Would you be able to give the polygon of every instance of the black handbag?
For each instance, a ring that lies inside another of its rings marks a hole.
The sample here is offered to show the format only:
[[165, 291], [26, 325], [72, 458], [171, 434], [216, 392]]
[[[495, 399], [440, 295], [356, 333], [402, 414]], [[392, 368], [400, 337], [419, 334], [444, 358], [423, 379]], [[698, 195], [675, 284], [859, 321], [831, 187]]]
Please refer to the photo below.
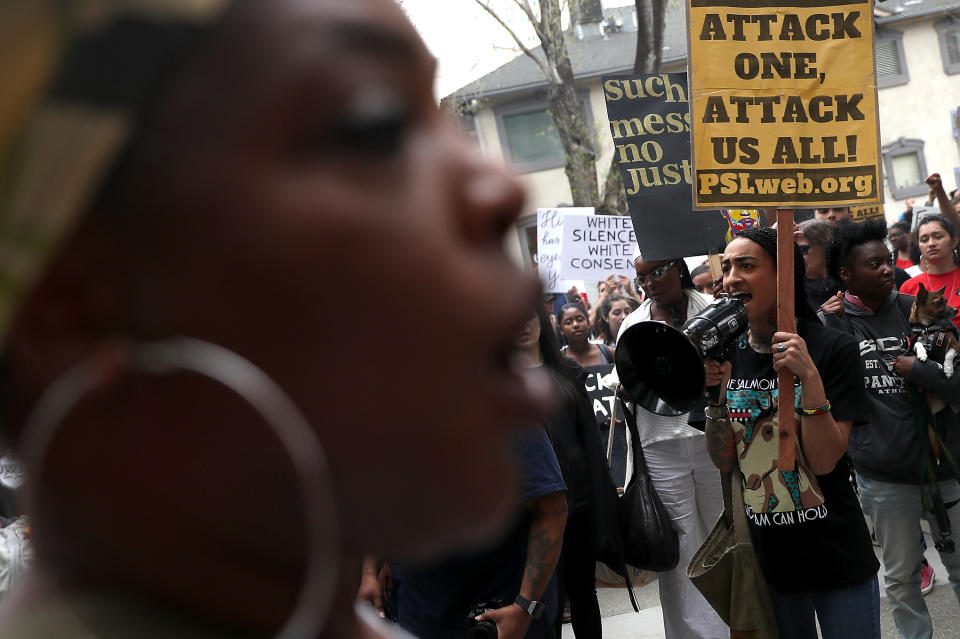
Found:
[[660, 500], [650, 479], [634, 416], [621, 397], [621, 403], [625, 420], [633, 443], [633, 473], [620, 500], [620, 518], [624, 544], [624, 552], [627, 563], [638, 568], [659, 572], [671, 570], [679, 563], [679, 540], [668, 513]]

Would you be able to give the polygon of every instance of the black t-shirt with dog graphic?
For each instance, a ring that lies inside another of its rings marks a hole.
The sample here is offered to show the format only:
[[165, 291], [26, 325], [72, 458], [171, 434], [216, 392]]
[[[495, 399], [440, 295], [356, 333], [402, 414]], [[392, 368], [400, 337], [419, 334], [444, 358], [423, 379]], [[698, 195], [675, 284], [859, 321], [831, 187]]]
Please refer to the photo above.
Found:
[[[730, 420], [735, 432], [740, 469], [743, 475], [743, 494], [753, 539], [766, 579], [782, 593], [800, 593], [847, 587], [861, 583], [876, 573], [879, 567], [859, 503], [850, 482], [850, 468], [844, 457], [828, 475], [814, 475], [809, 469], [798, 441], [797, 466], [794, 471], [780, 472], [777, 467], [779, 430], [777, 415], [778, 381], [771, 354], [756, 353], [743, 339], [731, 356], [732, 374], [727, 391]], [[816, 322], [799, 319], [797, 332], [805, 341], [812, 360], [819, 370], [834, 419], [838, 421], [852, 421], [855, 428], [868, 420], [869, 407], [863, 386], [863, 366], [855, 339], [839, 331], [826, 328]], [[795, 391], [796, 405], [800, 404], [801, 388], [798, 381]]]

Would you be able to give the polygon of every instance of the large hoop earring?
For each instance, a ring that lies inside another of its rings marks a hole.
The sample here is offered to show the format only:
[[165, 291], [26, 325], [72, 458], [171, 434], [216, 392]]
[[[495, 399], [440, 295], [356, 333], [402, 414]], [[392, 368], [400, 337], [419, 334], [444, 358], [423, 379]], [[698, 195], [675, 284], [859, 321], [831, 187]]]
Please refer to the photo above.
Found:
[[[159, 375], [187, 372], [199, 374], [223, 385], [248, 403], [262, 418], [279, 441], [294, 467], [305, 511], [307, 549], [305, 574], [295, 608], [276, 637], [280, 639], [298, 639], [319, 635], [325, 625], [337, 587], [336, 570], [330, 570], [331, 563], [335, 564], [339, 547], [336, 505], [326, 454], [309, 423], [286, 393], [263, 371], [248, 360], [225, 348], [199, 339], [180, 337], [160, 342], [129, 344], [117, 342], [104, 345], [65, 371], [46, 388], [26, 422], [22, 449], [24, 459], [39, 477], [47, 453], [59, 432], [63, 421], [80, 400], [124, 370]], [[29, 503], [37, 504], [36, 482], [28, 481], [24, 486]]]

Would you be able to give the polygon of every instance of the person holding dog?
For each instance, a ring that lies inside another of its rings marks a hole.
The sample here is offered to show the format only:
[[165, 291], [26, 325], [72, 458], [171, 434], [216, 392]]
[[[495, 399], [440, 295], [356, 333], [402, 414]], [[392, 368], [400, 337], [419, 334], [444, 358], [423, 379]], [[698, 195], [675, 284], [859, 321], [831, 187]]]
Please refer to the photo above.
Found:
[[[906, 281], [900, 288], [900, 292], [912, 296], [917, 296], [921, 282], [927, 291], [938, 291], [942, 289], [948, 305], [960, 309], [960, 255], [957, 248], [958, 242], [956, 224], [943, 215], [936, 214], [923, 217], [917, 228], [918, 245], [921, 253], [921, 265], [925, 272], [921, 273]], [[960, 316], [954, 316], [953, 323], [960, 328]]]
[[[728, 244], [722, 258], [724, 291], [743, 300], [750, 328], [727, 362], [705, 361], [706, 385], [724, 388], [720, 403], [707, 405], [706, 443], [712, 459], [722, 472], [734, 472], [733, 490], [743, 490], [751, 534], [769, 588], [781, 639], [817, 639], [817, 620], [824, 639], [880, 639], [878, 565], [860, 505], [849, 481], [849, 468], [843, 460], [850, 431], [869, 419], [869, 408], [862, 385], [863, 369], [856, 340], [846, 334], [823, 326], [807, 303], [804, 289], [805, 267], [799, 250], [793, 255], [797, 333], [777, 332], [776, 229], [758, 228], [744, 231]], [[796, 469], [778, 469], [778, 372], [785, 368], [796, 377]]]
[[[883, 241], [887, 231], [883, 220], [838, 228], [827, 246], [827, 267], [831, 276], [845, 283], [847, 292], [824, 303], [819, 314], [826, 325], [847, 332], [860, 340], [860, 352], [866, 371], [864, 383], [872, 408], [869, 428], [854, 429], [846, 449], [856, 469], [863, 509], [870, 515], [883, 556], [885, 589], [901, 639], [919, 639], [932, 637], [932, 622], [921, 592], [922, 547], [918, 542], [921, 517], [928, 521], [934, 539], [940, 535], [936, 518], [922, 506], [925, 464], [932, 464], [944, 503], [960, 501], [960, 485], [948, 463], [937, 464], [931, 455], [931, 444], [925, 423], [918, 424], [915, 415], [929, 412], [925, 397], [915, 389], [921, 387], [947, 404], [935, 416], [935, 432], [955, 456], [960, 456], [960, 419], [955, 411], [960, 407], [960, 374], [947, 379], [935, 361], [922, 361], [904, 350], [905, 339], [911, 334], [910, 317], [930, 315], [935, 324], [940, 308], [925, 308], [926, 292], [920, 282], [921, 299], [895, 291], [890, 252]], [[960, 591], [960, 556], [955, 552], [939, 552], [955, 592]], [[952, 529], [960, 532], [960, 507], [947, 507]], [[904, 382], [915, 385], [912, 392]]]

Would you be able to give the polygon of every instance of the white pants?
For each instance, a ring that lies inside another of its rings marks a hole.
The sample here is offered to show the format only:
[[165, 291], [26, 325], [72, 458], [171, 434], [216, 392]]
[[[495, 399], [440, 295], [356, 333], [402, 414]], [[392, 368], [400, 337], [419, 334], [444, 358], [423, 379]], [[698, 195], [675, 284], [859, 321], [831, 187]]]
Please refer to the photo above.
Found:
[[671, 518], [679, 539], [679, 563], [675, 569], [659, 574], [659, 593], [663, 615], [666, 639], [729, 639], [729, 629], [686, 576], [686, 568], [723, 510], [722, 492], [719, 472], [709, 458], [703, 436], [699, 435], [654, 443], [644, 449], [650, 478]]

